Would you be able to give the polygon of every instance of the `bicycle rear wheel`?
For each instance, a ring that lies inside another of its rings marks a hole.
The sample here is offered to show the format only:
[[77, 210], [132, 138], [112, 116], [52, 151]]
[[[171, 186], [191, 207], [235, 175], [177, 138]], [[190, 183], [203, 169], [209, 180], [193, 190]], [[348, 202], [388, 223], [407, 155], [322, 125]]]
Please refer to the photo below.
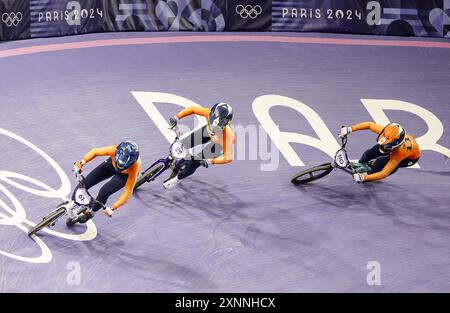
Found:
[[145, 172], [138, 178], [134, 187], [134, 191], [135, 190], [145, 183], [151, 181], [153, 177], [161, 171], [162, 171], [165, 165], [163, 162], [158, 162], [160, 163], [157, 163]]
[[298, 173], [292, 177], [291, 181], [294, 185], [298, 185], [307, 183], [321, 178], [329, 174], [333, 169], [333, 168], [330, 163], [326, 163], [321, 165], [313, 167], [307, 170]]
[[34, 234], [43, 228], [51, 224], [57, 220], [60, 217], [66, 213], [66, 209], [65, 207], [61, 207], [56, 210], [52, 212], [48, 215], [44, 217], [42, 221], [29, 230], [28, 235], [29, 236], [33, 235]]

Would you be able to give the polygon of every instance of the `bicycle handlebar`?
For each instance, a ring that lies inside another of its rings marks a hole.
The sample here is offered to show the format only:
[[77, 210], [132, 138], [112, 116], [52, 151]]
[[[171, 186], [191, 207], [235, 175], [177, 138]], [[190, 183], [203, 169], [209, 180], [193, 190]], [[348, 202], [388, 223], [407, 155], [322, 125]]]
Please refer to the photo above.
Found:
[[74, 172], [74, 174], [76, 178], [80, 183], [84, 181], [85, 179], [85, 178], [81, 172]]
[[339, 137], [341, 138], [341, 148], [345, 148], [345, 147], [347, 143], [347, 135]]
[[[84, 184], [85, 177], [84, 176], [82, 173], [74, 172], [74, 174], [76, 178], [80, 184]], [[92, 203], [96, 203], [100, 205], [102, 209], [105, 209], [106, 207], [103, 203], [97, 200], [92, 197]]]
[[171, 128], [170, 129], [175, 132], [176, 136], [176, 140], [180, 138], [178, 137], [181, 137], [182, 134], [181, 133], [178, 127], [179, 126], [174, 126]]
[[[77, 179], [80, 184], [84, 184], [85, 178], [83, 174], [81, 173], [75, 173], [75, 175]], [[103, 203], [97, 200], [92, 197], [92, 203], [95, 203], [100, 204], [102, 209], [105, 209], [106, 207]]]

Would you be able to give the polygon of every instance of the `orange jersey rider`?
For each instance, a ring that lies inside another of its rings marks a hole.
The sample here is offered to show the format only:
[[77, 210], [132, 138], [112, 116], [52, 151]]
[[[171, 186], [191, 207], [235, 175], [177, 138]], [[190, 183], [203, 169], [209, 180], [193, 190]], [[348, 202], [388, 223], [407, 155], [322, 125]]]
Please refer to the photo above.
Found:
[[[87, 175], [84, 182], [87, 190], [102, 181], [111, 178], [111, 179], [101, 187], [97, 196], [96, 200], [105, 205], [109, 197], [114, 193], [124, 188], [122, 195], [118, 199], [111, 207], [107, 207], [104, 211], [106, 215], [111, 216], [114, 210], [125, 204], [131, 198], [140, 168], [139, 149], [135, 142], [127, 140], [122, 142], [118, 145], [108, 146], [99, 148], [95, 148], [90, 151], [79, 161], [75, 163], [75, 170], [81, 171], [84, 165], [99, 156], [110, 157], [99, 165]], [[100, 204], [96, 203], [93, 208], [82, 222], [85, 222], [94, 216], [95, 212], [101, 208]]]
[[186, 137], [182, 139], [183, 145], [187, 148], [191, 148], [199, 145], [203, 145], [201, 151], [194, 156], [180, 173], [164, 182], [164, 187], [169, 188], [173, 187], [182, 179], [192, 174], [201, 166], [207, 167], [211, 164], [224, 164], [232, 162], [234, 154], [233, 149], [235, 141], [235, 136], [234, 132], [230, 126], [231, 121], [233, 117], [233, 112], [231, 106], [226, 103], [216, 103], [211, 109], [203, 107], [193, 106], [185, 108], [173, 117], [169, 119], [169, 124], [173, 127], [177, 125], [178, 120], [190, 115], [194, 114], [202, 116], [207, 119], [207, 125], [191, 133]]
[[341, 127], [341, 136], [345, 136], [352, 132], [362, 130], [370, 130], [378, 135], [377, 140], [378, 144], [363, 153], [359, 161], [361, 163], [367, 163], [371, 165], [372, 170], [368, 173], [358, 174], [354, 174], [354, 179], [358, 182], [380, 180], [396, 172], [400, 167], [409, 167], [413, 165], [419, 160], [421, 153], [418, 144], [410, 134], [406, 134], [405, 130], [397, 123], [391, 123], [384, 127], [372, 122], [363, 122], [350, 127]]

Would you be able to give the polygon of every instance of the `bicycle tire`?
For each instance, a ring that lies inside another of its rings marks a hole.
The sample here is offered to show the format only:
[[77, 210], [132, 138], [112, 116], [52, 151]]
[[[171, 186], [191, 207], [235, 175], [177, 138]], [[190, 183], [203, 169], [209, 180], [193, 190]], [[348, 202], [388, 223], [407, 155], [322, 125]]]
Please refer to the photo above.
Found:
[[165, 165], [161, 162], [159, 162], [153, 166], [148, 170], [141, 175], [137, 180], [133, 190], [135, 191], [138, 188], [145, 183], [151, 180], [155, 173], [159, 172]]
[[66, 213], [66, 209], [65, 207], [61, 207], [56, 210], [52, 212], [47, 216], [39, 223], [37, 224], [29, 230], [28, 235], [29, 236], [33, 235], [39, 231], [43, 228], [51, 224], [55, 221], [60, 217]]
[[303, 184], [308, 183], [321, 178], [329, 174], [333, 169], [333, 168], [330, 163], [326, 163], [318, 166], [313, 167], [304, 171], [298, 173], [291, 178], [291, 183], [295, 185], [299, 185]]

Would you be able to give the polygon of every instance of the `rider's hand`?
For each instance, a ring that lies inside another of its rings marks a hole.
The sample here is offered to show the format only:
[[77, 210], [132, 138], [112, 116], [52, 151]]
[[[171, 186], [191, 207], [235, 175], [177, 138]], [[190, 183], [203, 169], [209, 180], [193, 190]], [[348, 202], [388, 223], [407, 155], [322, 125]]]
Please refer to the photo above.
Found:
[[360, 183], [364, 182], [365, 178], [365, 175], [368, 173], [356, 173], [354, 174], [353, 175], [353, 179], [356, 181], [354, 182]]
[[178, 119], [175, 115], [173, 118], [172, 116], [169, 120], [169, 123], [171, 127], [172, 128], [176, 126], [178, 121]]
[[114, 209], [110, 207], [105, 207], [105, 209], [103, 211], [104, 214], [109, 217], [112, 217]]
[[352, 128], [347, 126], [342, 126], [340, 132], [340, 136], [341, 138], [346, 136], [352, 132]]
[[74, 163], [74, 173], [80, 174], [82, 172], [83, 166], [86, 162], [83, 160], [79, 161], [78, 161]]
[[210, 161], [206, 159], [202, 159], [200, 162], [201, 166], [206, 167], [204, 168], [208, 168], [209, 167]]

